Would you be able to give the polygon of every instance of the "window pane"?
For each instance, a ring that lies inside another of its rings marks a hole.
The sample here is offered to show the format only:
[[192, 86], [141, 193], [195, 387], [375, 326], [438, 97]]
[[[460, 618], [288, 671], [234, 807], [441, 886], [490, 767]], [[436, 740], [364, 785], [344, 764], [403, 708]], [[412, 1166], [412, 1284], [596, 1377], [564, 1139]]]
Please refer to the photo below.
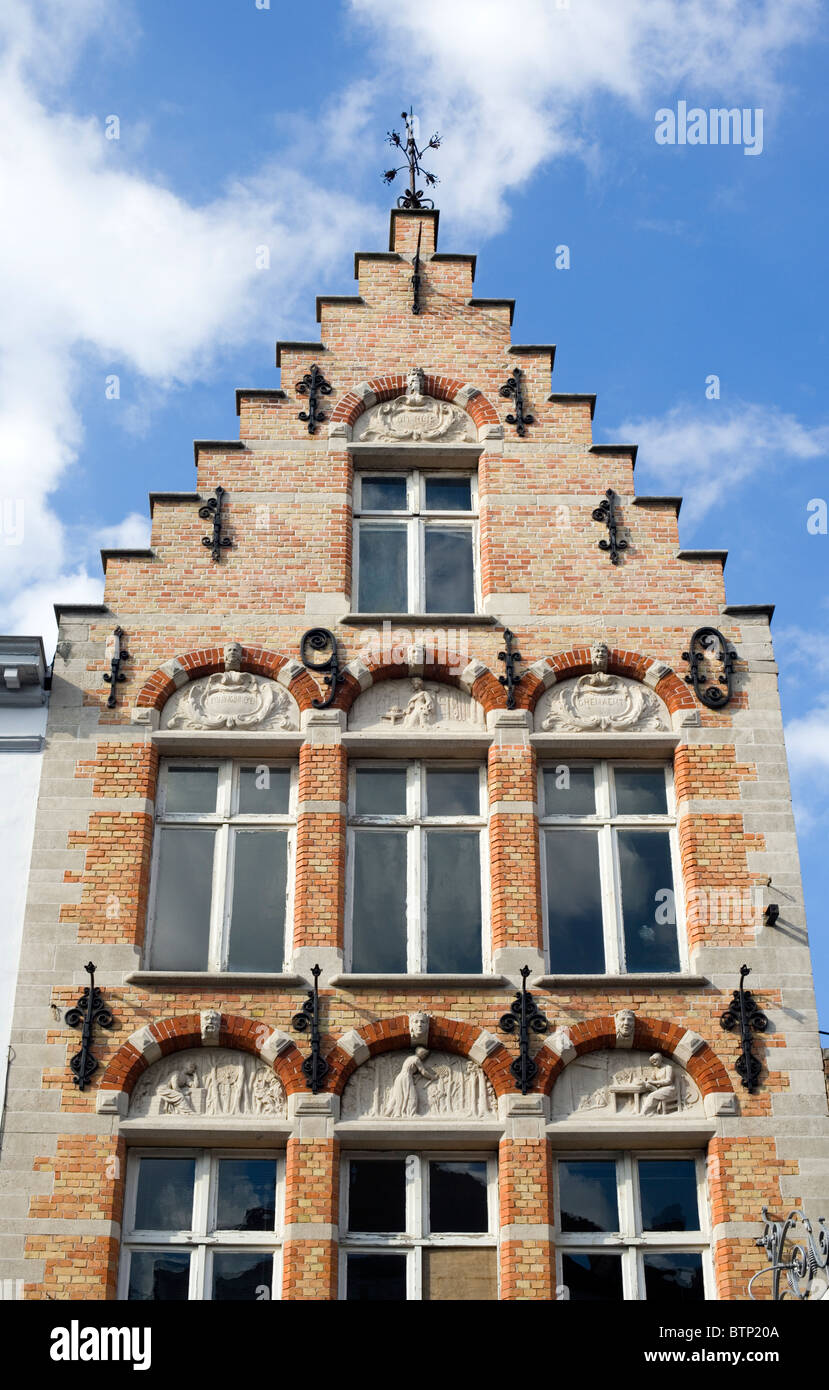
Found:
[[407, 966], [406, 893], [407, 837], [405, 832], [383, 831], [357, 831], [354, 835], [354, 896], [352, 920], [352, 957], [351, 968], [354, 972], [405, 973]]
[[187, 1157], [164, 1158], [148, 1157], [140, 1160], [136, 1202], [135, 1230], [190, 1231], [192, 1219], [195, 1160]]
[[601, 973], [605, 969], [598, 845], [598, 835], [596, 831], [563, 830], [546, 832], [546, 884], [551, 971], [558, 973]]
[[645, 1254], [644, 1263], [646, 1297], [649, 1302], [704, 1301], [705, 1296], [703, 1283], [702, 1258], [700, 1253]]
[[405, 1301], [407, 1296], [406, 1273], [406, 1255], [397, 1254], [352, 1253], [347, 1256], [347, 1301]]
[[426, 1248], [423, 1253], [423, 1285], [422, 1296], [425, 1301], [497, 1301], [497, 1256], [494, 1248], [458, 1248]]
[[700, 1227], [697, 1194], [696, 1166], [693, 1160], [640, 1160], [638, 1165], [642, 1215], [642, 1228], [646, 1231], [697, 1231]]
[[287, 880], [287, 831], [244, 830], [234, 832], [234, 875], [232, 901], [228, 969], [236, 971], [281, 971], [284, 963], [284, 938]]
[[359, 590], [358, 607], [361, 612], [408, 612], [407, 555], [407, 530], [405, 524], [379, 526], [359, 525]]
[[351, 1160], [349, 1166], [349, 1231], [364, 1233], [400, 1233], [406, 1231], [406, 1159], [374, 1160], [369, 1159]]
[[471, 478], [426, 477], [425, 482], [425, 505], [427, 510], [454, 511], [471, 511]]
[[473, 545], [471, 528], [455, 528], [427, 526], [425, 536], [425, 571], [426, 611], [430, 613], [474, 613]]
[[627, 971], [674, 971], [679, 969], [679, 952], [674, 903], [674, 889], [668, 833], [639, 830], [618, 830], [618, 838], [626, 962]]
[[361, 476], [361, 510], [366, 511], [407, 511], [407, 480], [405, 474], [388, 477]]
[[431, 1233], [458, 1232], [485, 1232], [489, 1229], [487, 1198], [487, 1162], [454, 1162], [432, 1161], [429, 1166], [429, 1223]]
[[565, 1253], [562, 1257], [562, 1277], [571, 1301], [622, 1301], [623, 1295], [621, 1257], [617, 1255], [580, 1253]]
[[387, 769], [358, 768], [356, 773], [355, 792], [355, 810], [357, 815], [406, 815], [406, 769], [391, 768]]
[[276, 1163], [274, 1159], [219, 1159], [218, 1164], [218, 1180], [216, 1230], [274, 1230]]
[[213, 1253], [212, 1268], [212, 1289], [211, 1296], [214, 1301], [263, 1301], [271, 1298], [273, 1274], [273, 1255], [257, 1252], [237, 1252], [217, 1251]]
[[477, 973], [482, 970], [480, 856], [480, 839], [477, 833], [446, 831], [428, 831], [427, 836], [427, 967], [428, 972]]
[[616, 767], [613, 772], [616, 794], [616, 809], [618, 814], [667, 814], [667, 799], [665, 773], [663, 767], [647, 769], [631, 769]]
[[611, 1160], [595, 1160], [575, 1161], [559, 1161], [558, 1167], [560, 1191], [561, 1231], [592, 1232], [615, 1232], [619, 1230], [616, 1164]]
[[203, 828], [166, 828], [157, 831], [161, 838], [158, 864], [155, 918], [152, 942], [151, 969], [207, 970], [215, 830]]
[[595, 796], [594, 771], [592, 767], [571, 767], [565, 764], [561, 764], [554, 767], [545, 768], [543, 774], [544, 798], [544, 810], [546, 815], [595, 815]]
[[287, 814], [289, 810], [290, 778], [290, 770], [286, 768], [258, 766], [256, 767], [242, 767], [239, 772], [239, 813], [267, 815], [272, 814]]
[[168, 765], [167, 770], [165, 812], [170, 813], [215, 813], [218, 782], [218, 768], [185, 768]]
[[480, 815], [480, 775], [478, 769], [458, 770], [448, 769], [428, 769], [426, 773], [426, 815], [432, 816]]
[[133, 1251], [130, 1257], [130, 1272], [127, 1299], [131, 1301], [187, 1301], [189, 1294], [190, 1253], [182, 1251]]

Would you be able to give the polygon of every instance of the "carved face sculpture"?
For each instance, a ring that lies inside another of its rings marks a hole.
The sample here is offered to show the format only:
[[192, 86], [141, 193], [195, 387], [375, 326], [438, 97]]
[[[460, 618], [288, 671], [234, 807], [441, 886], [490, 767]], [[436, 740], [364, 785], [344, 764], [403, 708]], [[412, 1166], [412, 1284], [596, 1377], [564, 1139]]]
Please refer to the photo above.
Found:
[[216, 1010], [209, 1010], [204, 1012], [203, 1017], [203, 1032], [205, 1035], [218, 1036], [220, 1030], [221, 1018], [220, 1012]]
[[633, 1037], [635, 1025], [635, 1014], [633, 1010], [623, 1010], [616, 1013], [615, 1018], [617, 1039], [627, 1040]]
[[226, 671], [234, 670], [237, 671], [241, 669], [242, 649], [241, 645], [237, 643], [231, 643], [224, 648], [224, 666]]
[[429, 1023], [429, 1015], [424, 1012], [417, 1012], [411, 1017], [410, 1024], [410, 1032], [413, 1042], [425, 1043], [428, 1037]]
[[408, 372], [407, 379], [407, 397], [419, 399], [423, 393], [423, 372], [419, 367], [415, 367]]
[[591, 659], [591, 667], [593, 672], [607, 672], [609, 654], [607, 645], [603, 642], [597, 641], [591, 645], [590, 653]]

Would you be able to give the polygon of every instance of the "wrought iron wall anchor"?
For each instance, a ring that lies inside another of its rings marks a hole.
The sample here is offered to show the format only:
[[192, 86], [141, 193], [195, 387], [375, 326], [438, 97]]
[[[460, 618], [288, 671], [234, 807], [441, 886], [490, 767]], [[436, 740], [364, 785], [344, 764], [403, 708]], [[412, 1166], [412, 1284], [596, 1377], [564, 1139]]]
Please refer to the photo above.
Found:
[[[816, 1276], [820, 1274], [829, 1283], [829, 1233], [823, 1217], [819, 1219], [817, 1232], [808, 1218], [798, 1209], [791, 1210], [784, 1221], [772, 1217], [764, 1206], [762, 1212], [765, 1225], [763, 1235], [755, 1240], [756, 1246], [765, 1249], [769, 1265], [754, 1275], [748, 1283], [749, 1297], [754, 1300], [753, 1285], [755, 1281], [768, 1273], [772, 1273], [772, 1301], [783, 1301], [788, 1293], [797, 1301], [808, 1300]], [[785, 1251], [786, 1240], [790, 1238], [790, 1231], [795, 1233], [788, 1260]], [[781, 1291], [781, 1277], [785, 1273], [787, 1285]], [[802, 1223], [803, 1233], [797, 1230], [798, 1223]], [[801, 1281], [805, 1281], [805, 1287], [801, 1288]]]
[[764, 924], [770, 927], [774, 927], [779, 919], [780, 913], [780, 908], [778, 903], [771, 903], [766, 906], [764, 914]]
[[522, 678], [521, 674], [516, 674], [515, 663], [524, 660], [519, 651], [513, 651], [514, 634], [507, 627], [504, 631], [505, 650], [498, 653], [498, 660], [505, 662], [505, 675], [499, 676], [499, 682], [507, 688], [507, 710], [515, 710], [515, 690]]
[[499, 388], [499, 393], [502, 397], [513, 398], [515, 403], [515, 413], [510, 413], [505, 417], [507, 423], [515, 426], [517, 434], [522, 437], [526, 435], [526, 425], [535, 423], [533, 415], [525, 412], [521, 370], [516, 367], [511, 374], [507, 382]]
[[402, 112], [401, 117], [405, 124], [405, 139], [396, 131], [388, 132], [388, 142], [403, 153], [406, 162], [398, 167], [385, 171], [383, 176], [385, 184], [391, 184], [399, 172], [408, 167], [409, 173], [409, 185], [404, 194], [397, 198], [397, 207], [403, 209], [432, 209], [435, 205], [432, 199], [424, 198], [422, 190], [417, 189], [417, 182], [422, 176], [427, 186], [434, 187], [438, 181], [437, 176], [422, 169], [419, 162], [427, 149], [438, 149], [442, 141], [436, 132], [422, 149], [416, 143], [414, 132], [415, 119], [411, 108], [409, 113]]
[[90, 977], [90, 983], [84, 990], [76, 1005], [65, 1013], [65, 1023], [72, 1028], [82, 1027], [81, 1050], [70, 1059], [70, 1066], [74, 1084], [82, 1091], [100, 1065], [91, 1052], [93, 1024], [97, 1023], [100, 1027], [110, 1029], [115, 1021], [109, 1007], [103, 1002], [99, 988], [95, 986], [94, 979], [95, 965], [90, 961], [84, 967]]
[[411, 278], [411, 283], [413, 294], [412, 308], [411, 311], [413, 315], [419, 315], [421, 311], [420, 300], [420, 293], [422, 277], [420, 271], [420, 252], [422, 232], [422, 221], [418, 230], [417, 248], [413, 262], [413, 274]]
[[[690, 673], [685, 678], [686, 683], [693, 685], [696, 697], [710, 709], [721, 709], [729, 703], [733, 694], [733, 676], [735, 652], [728, 645], [722, 633], [714, 627], [705, 626], [699, 628], [693, 633], [688, 650], [682, 653], [683, 660], [689, 661]], [[722, 670], [716, 684], [709, 684], [704, 665], [706, 655], [720, 661]]]
[[736, 1061], [736, 1068], [745, 1089], [752, 1093], [757, 1089], [757, 1083], [762, 1068], [760, 1062], [751, 1051], [752, 1029], [757, 1032], [765, 1032], [770, 1022], [757, 1004], [751, 992], [744, 989], [744, 979], [752, 971], [744, 963], [740, 969], [740, 986], [732, 994], [732, 1000], [728, 1008], [721, 1016], [721, 1027], [726, 1031], [733, 1031], [739, 1026], [741, 1039], [741, 1054]]
[[[328, 688], [328, 696], [323, 700], [313, 699], [312, 704], [315, 709], [323, 709], [332, 705], [337, 693], [337, 688], [345, 679], [344, 673], [340, 670], [336, 639], [328, 629], [315, 628], [306, 631], [302, 636], [300, 643], [300, 658], [305, 668], [319, 675], [327, 671], [322, 683]], [[309, 661], [308, 648], [316, 652], [328, 651], [328, 655], [320, 662]]]
[[107, 700], [107, 708], [115, 708], [117, 704], [116, 684], [127, 682], [127, 677], [121, 670], [122, 662], [131, 659], [128, 651], [122, 646], [122, 639], [125, 635], [122, 628], [118, 626], [107, 640], [105, 648], [105, 656], [110, 664], [110, 671], [103, 674], [103, 681], [111, 686], [110, 693]]
[[215, 497], [209, 499], [199, 510], [198, 514], [201, 519], [212, 522], [212, 536], [206, 536], [202, 538], [202, 545], [211, 550], [211, 557], [214, 562], [218, 562], [223, 549], [232, 548], [233, 543], [231, 539], [222, 535], [223, 525], [223, 519], [222, 515], [225, 492], [223, 487], [217, 486], [215, 490]]
[[316, 425], [323, 422], [326, 418], [326, 414], [317, 408], [319, 395], [330, 395], [333, 389], [331, 385], [325, 378], [317, 364], [312, 364], [311, 368], [295, 386], [296, 394], [309, 397], [308, 411], [299, 411], [298, 418], [303, 422], [307, 423], [308, 433], [312, 435], [316, 432]]
[[601, 539], [598, 543], [598, 548], [605, 552], [609, 552], [612, 565], [618, 565], [620, 553], [628, 548], [628, 542], [623, 539], [618, 539], [618, 527], [616, 519], [615, 502], [616, 495], [613, 489], [608, 489], [603, 500], [592, 512], [593, 519], [605, 524], [608, 530], [608, 539]]
[[322, 969], [316, 964], [311, 971], [314, 978], [313, 989], [309, 991], [302, 1007], [292, 1018], [292, 1026], [298, 1031], [303, 1033], [310, 1030], [310, 1055], [302, 1062], [302, 1071], [309, 1089], [316, 1095], [322, 1082], [329, 1071], [329, 1064], [321, 1054], [321, 1035], [319, 1029], [319, 1010], [318, 979]]
[[547, 1018], [538, 1008], [534, 997], [527, 991], [526, 980], [530, 973], [530, 967], [526, 966], [521, 969], [522, 987], [516, 994], [509, 1012], [502, 1015], [499, 1021], [500, 1030], [511, 1035], [519, 1032], [519, 1055], [512, 1063], [510, 1069], [515, 1079], [515, 1087], [520, 1090], [522, 1095], [526, 1095], [538, 1071], [537, 1065], [530, 1055], [530, 1032], [540, 1034], [546, 1032], [549, 1025]]

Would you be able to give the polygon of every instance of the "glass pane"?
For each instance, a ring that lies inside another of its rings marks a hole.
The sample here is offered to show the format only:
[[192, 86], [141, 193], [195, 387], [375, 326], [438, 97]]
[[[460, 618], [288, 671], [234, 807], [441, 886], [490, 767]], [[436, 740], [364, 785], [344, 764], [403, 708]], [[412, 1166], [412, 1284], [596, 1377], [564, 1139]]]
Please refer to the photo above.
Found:
[[284, 937], [287, 883], [287, 853], [288, 837], [286, 831], [246, 830], [234, 832], [234, 863], [228, 970], [281, 972], [284, 962]]
[[169, 765], [167, 769], [165, 812], [170, 813], [214, 813], [216, 808], [218, 781], [218, 768], [186, 768]]
[[623, 1293], [621, 1256], [581, 1252], [562, 1254], [562, 1279], [571, 1301], [622, 1301]]
[[471, 479], [446, 477], [426, 477], [425, 482], [425, 506], [427, 510], [440, 511], [471, 511]]
[[406, 1271], [407, 1257], [403, 1254], [352, 1253], [347, 1256], [347, 1301], [405, 1301], [407, 1296]]
[[580, 830], [546, 831], [546, 885], [549, 932], [550, 970], [556, 973], [602, 973], [605, 969], [599, 860], [597, 832]]
[[693, 1160], [640, 1160], [638, 1165], [642, 1215], [642, 1230], [647, 1231], [695, 1231], [700, 1229], [697, 1195], [696, 1165]]
[[364, 1233], [400, 1233], [406, 1231], [406, 1159], [374, 1160], [369, 1159], [351, 1160], [349, 1166], [349, 1231]]
[[646, 1297], [649, 1302], [705, 1301], [703, 1281], [701, 1253], [661, 1253], [644, 1255], [644, 1266]]
[[447, 831], [429, 831], [426, 836], [427, 844], [427, 968], [428, 972], [479, 973], [482, 969], [481, 887], [480, 880], [480, 839], [478, 833]]
[[212, 1287], [211, 1298], [215, 1301], [265, 1301], [271, 1298], [273, 1275], [273, 1255], [257, 1252], [237, 1252], [217, 1251], [213, 1253], [212, 1268]]
[[155, 916], [151, 954], [151, 969], [207, 970], [215, 831], [207, 828], [166, 828], [156, 831], [160, 836]]
[[613, 773], [616, 795], [616, 809], [618, 814], [667, 814], [667, 794], [664, 768], [632, 769], [616, 767]]
[[361, 476], [361, 510], [366, 511], [407, 511], [407, 480], [405, 474], [388, 477]]
[[359, 525], [359, 610], [363, 612], [408, 612], [407, 553], [407, 527], [402, 525]]
[[187, 1301], [189, 1294], [190, 1253], [185, 1251], [133, 1251], [130, 1257], [130, 1272], [127, 1299], [131, 1301]]
[[216, 1230], [273, 1230], [275, 1219], [275, 1198], [276, 1162], [272, 1159], [219, 1159], [218, 1164], [218, 1177]]
[[677, 971], [680, 963], [674, 900], [674, 889], [668, 832], [650, 832], [642, 830], [618, 830], [618, 839], [626, 962], [627, 971]]
[[149, 1157], [140, 1159], [136, 1201], [135, 1230], [191, 1231], [192, 1219], [195, 1159], [185, 1157], [157, 1158]]
[[458, 1232], [486, 1232], [489, 1228], [487, 1197], [487, 1162], [454, 1162], [432, 1161], [429, 1166], [429, 1224], [431, 1233]]
[[559, 1161], [558, 1167], [560, 1192], [561, 1231], [588, 1232], [617, 1232], [619, 1228], [616, 1165], [612, 1160]]
[[545, 768], [543, 774], [544, 796], [544, 814], [549, 815], [595, 815], [595, 796], [594, 771], [592, 767], [571, 767], [565, 764], [560, 764], [553, 767]]
[[471, 528], [456, 528], [427, 526], [425, 536], [425, 575], [426, 611], [430, 613], [474, 613], [473, 544]]
[[406, 770], [394, 768], [384, 769], [358, 768], [356, 773], [355, 792], [355, 810], [357, 815], [406, 815]]
[[287, 814], [289, 810], [290, 780], [290, 770], [286, 768], [263, 766], [253, 767], [241, 767], [239, 773], [239, 813], [267, 815], [274, 814]]
[[404, 831], [355, 831], [353, 843], [354, 863], [354, 897], [352, 919], [352, 972], [405, 973], [407, 968], [407, 927], [406, 914], [407, 836]]
[[422, 1296], [424, 1301], [497, 1301], [497, 1256], [494, 1248], [429, 1248], [423, 1250], [423, 1283]]
[[481, 815], [480, 775], [478, 770], [430, 769], [426, 771], [426, 814], [431, 817], [465, 815], [477, 816]]

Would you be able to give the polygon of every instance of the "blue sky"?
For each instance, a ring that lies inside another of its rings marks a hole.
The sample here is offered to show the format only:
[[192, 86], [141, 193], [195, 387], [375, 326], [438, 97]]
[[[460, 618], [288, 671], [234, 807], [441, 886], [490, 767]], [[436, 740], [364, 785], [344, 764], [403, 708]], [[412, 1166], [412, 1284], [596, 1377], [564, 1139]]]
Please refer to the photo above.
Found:
[[[353, 292], [352, 251], [385, 246], [391, 197], [380, 179], [389, 157], [383, 136], [409, 102], [446, 141], [436, 156], [442, 249], [478, 251], [477, 294], [516, 297], [515, 342], [557, 342], [554, 390], [598, 393], [595, 439], [639, 442], [638, 491], [683, 493], [682, 544], [730, 549], [726, 578], [730, 602], [771, 602], [823, 1024], [829, 1029], [829, 871], [824, 847], [829, 821], [829, 597], [825, 583], [829, 535], [807, 531], [809, 501], [828, 497], [829, 411], [826, 404], [827, 21], [813, 0], [742, 3], [730, 0], [513, 0], [431, 0], [393, 8], [382, 0], [325, 0], [314, 8], [252, 0], [39, 0], [7, 0], [0, 23], [0, 178], [7, 213], [0, 226], [0, 593], [5, 631], [39, 631], [53, 644], [52, 601], [99, 599], [99, 546], [145, 543], [148, 490], [193, 487], [192, 439], [235, 437], [234, 387], [279, 385], [272, 346], [276, 337], [316, 338], [314, 294]], [[654, 113], [679, 103], [763, 110], [763, 152], [750, 156], [741, 145], [658, 145]], [[254, 268], [259, 245], [270, 246], [271, 270]], [[720, 377], [720, 399], [705, 399], [706, 377]], [[555, 269], [559, 245], [570, 247], [570, 269]], [[105, 380], [120, 377], [120, 399], [106, 399]], [[120, 120], [120, 139], [105, 139], [106, 118]]]

